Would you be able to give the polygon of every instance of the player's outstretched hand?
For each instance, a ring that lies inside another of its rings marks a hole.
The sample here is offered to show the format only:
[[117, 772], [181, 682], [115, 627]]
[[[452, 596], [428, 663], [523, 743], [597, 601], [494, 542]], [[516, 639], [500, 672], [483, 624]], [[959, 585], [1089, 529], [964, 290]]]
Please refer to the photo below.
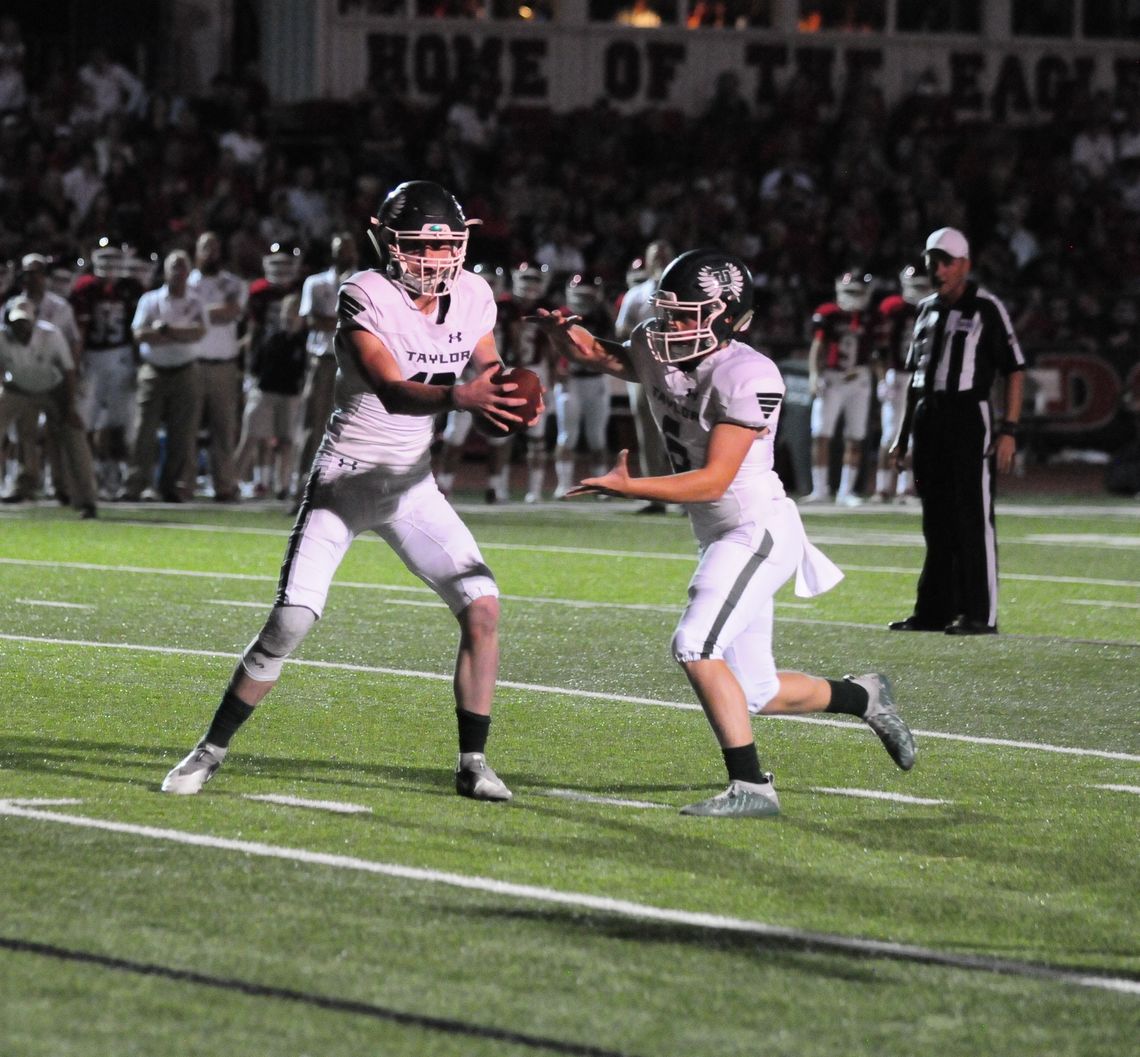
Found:
[[565, 313], [560, 310], [549, 310], [542, 308], [537, 308], [535, 314], [523, 316], [523, 322], [533, 323], [548, 331], [555, 331], [565, 329], [581, 321], [581, 316]]
[[565, 494], [566, 498], [584, 495], [605, 495], [621, 497], [629, 495], [630, 475], [628, 469], [629, 449], [622, 449], [618, 454], [614, 467], [603, 476], [583, 479], [579, 484], [569, 489]]

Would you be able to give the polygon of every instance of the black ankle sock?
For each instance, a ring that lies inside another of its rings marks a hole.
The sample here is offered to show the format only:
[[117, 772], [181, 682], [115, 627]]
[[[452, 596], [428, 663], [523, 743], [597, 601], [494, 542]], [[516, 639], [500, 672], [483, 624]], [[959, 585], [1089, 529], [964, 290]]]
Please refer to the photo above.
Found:
[[458, 722], [459, 752], [464, 753], [475, 752], [480, 753], [484, 752], [492, 717], [478, 714], [456, 707], [456, 713]]
[[722, 753], [730, 782], [739, 780], [755, 784], [764, 782], [765, 778], [761, 770], [756, 747], [754, 741], [744, 745], [731, 748], [722, 748]]
[[831, 700], [825, 711], [836, 713], [843, 713], [861, 717], [865, 714], [869, 700], [868, 694], [865, 688], [851, 680], [838, 680], [826, 679], [831, 688]]
[[228, 747], [230, 740], [243, 723], [247, 720], [254, 711], [254, 707], [245, 703], [231, 691], [227, 690], [217, 710], [204, 739], [211, 744], [221, 747]]

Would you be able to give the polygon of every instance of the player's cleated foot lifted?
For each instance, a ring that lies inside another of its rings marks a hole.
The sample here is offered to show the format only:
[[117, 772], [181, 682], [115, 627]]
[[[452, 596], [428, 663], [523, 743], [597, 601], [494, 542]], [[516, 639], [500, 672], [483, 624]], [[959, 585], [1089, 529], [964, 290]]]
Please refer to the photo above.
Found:
[[456, 792], [460, 795], [479, 800], [504, 802], [511, 800], [513, 794], [487, 763], [483, 753], [461, 753], [455, 773]]
[[916, 753], [914, 738], [907, 724], [899, 714], [895, 705], [890, 680], [880, 673], [869, 673], [858, 677], [849, 675], [844, 678], [861, 686], [867, 691], [869, 699], [867, 708], [863, 718], [879, 738], [895, 763], [903, 770], [910, 770], [914, 765]]
[[779, 814], [779, 800], [770, 774], [765, 782], [759, 784], [733, 780], [724, 792], [707, 800], [686, 806], [679, 811], [681, 815], [712, 817], [745, 817], [750, 818], [773, 817]]
[[213, 745], [203, 741], [198, 744], [183, 760], [166, 775], [161, 787], [162, 792], [187, 795], [197, 794], [213, 776], [227, 755], [228, 749]]

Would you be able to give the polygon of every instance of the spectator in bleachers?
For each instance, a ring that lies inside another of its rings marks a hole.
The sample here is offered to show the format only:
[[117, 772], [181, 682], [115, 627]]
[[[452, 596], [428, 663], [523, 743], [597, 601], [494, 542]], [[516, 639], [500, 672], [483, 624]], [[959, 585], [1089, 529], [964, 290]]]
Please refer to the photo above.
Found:
[[88, 62], [79, 68], [77, 75], [78, 83], [90, 89], [92, 109], [99, 118], [115, 112], [124, 112], [136, 116], [142, 113], [146, 100], [146, 92], [142, 83], [122, 65], [111, 61], [105, 49], [101, 47], [96, 47], [91, 50]]
[[27, 103], [27, 91], [24, 72], [26, 49], [18, 22], [10, 16], [0, 17], [0, 113], [23, 109]]

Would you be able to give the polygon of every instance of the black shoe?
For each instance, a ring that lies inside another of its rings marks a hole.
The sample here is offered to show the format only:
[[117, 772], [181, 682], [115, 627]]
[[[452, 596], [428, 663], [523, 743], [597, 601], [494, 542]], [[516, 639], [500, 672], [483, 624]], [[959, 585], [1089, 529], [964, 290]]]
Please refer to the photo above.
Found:
[[637, 514], [648, 515], [667, 514], [667, 508], [665, 503], [656, 501], [650, 501], [634, 512]]
[[996, 625], [989, 625], [980, 621], [959, 617], [944, 629], [946, 634], [951, 635], [994, 635], [998, 634]]
[[888, 628], [893, 631], [916, 632], [940, 632], [946, 630], [944, 625], [925, 623], [912, 615], [904, 619], [889, 623]]
[[27, 497], [18, 493], [12, 493], [8, 495], [0, 498], [0, 503], [7, 504], [17, 504], [25, 502]]
[[493, 488], [486, 488], [484, 495], [484, 500], [486, 504], [493, 505], [498, 502], [498, 498], [497, 494]]
[[85, 520], [97, 518], [97, 509], [95, 504], [88, 504], [79, 509], [79, 514], [80, 518]]

